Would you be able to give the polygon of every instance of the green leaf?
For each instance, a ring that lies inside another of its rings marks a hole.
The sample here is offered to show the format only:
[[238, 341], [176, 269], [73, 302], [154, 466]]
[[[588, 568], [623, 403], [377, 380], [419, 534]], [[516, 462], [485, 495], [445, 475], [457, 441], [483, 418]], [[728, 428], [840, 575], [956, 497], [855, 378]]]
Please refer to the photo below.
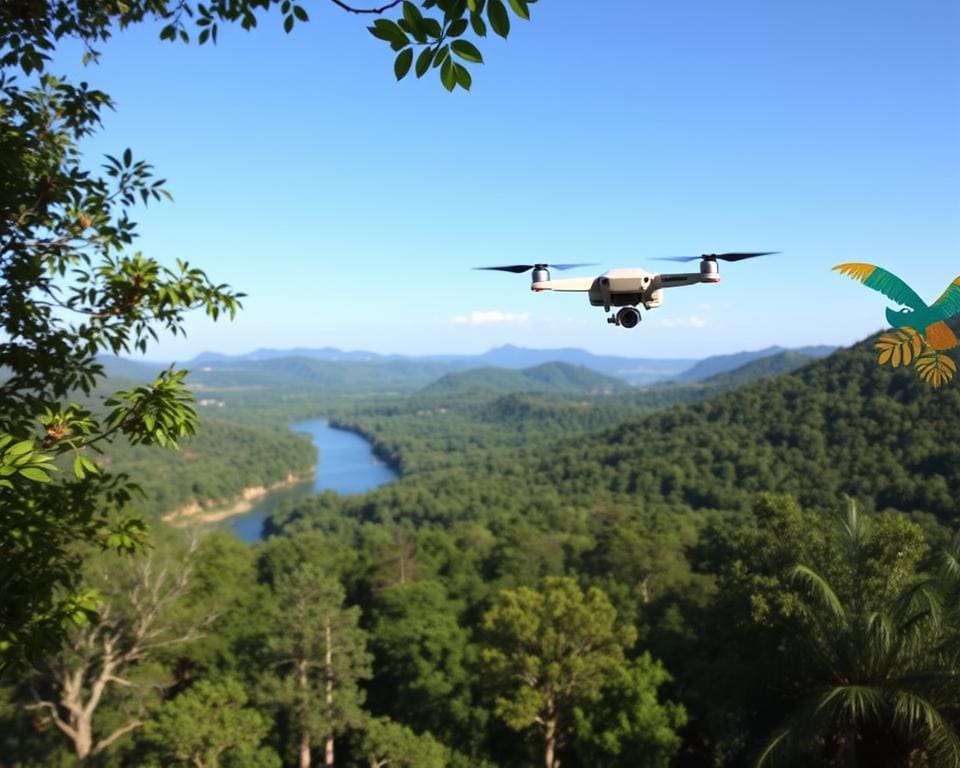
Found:
[[294, 26], [294, 18], [292, 15], [284, 18], [283, 27], [285, 32], [289, 34], [292, 30]]
[[452, 92], [456, 86], [457, 80], [453, 62], [448, 56], [444, 61], [440, 72], [441, 82], [447, 90]]
[[306, 11], [303, 7], [299, 6], [294, 6], [293, 12], [297, 19], [303, 22], [307, 22], [309, 19], [308, 15]]
[[464, 89], [469, 91], [472, 84], [472, 78], [468, 70], [462, 65], [455, 63], [454, 66], [455, 75], [457, 83]]
[[378, 38], [389, 42], [392, 44], [398, 44], [405, 45], [409, 44], [409, 39], [407, 35], [399, 25], [392, 21], [387, 19], [377, 19], [372, 26], [368, 28], [372, 35]]
[[43, 483], [50, 482], [51, 478], [47, 473], [40, 469], [35, 467], [27, 467], [20, 470], [20, 474], [27, 479]]
[[401, 52], [396, 58], [394, 66], [395, 74], [398, 81], [404, 78], [409, 71], [413, 60], [413, 49], [409, 47]]
[[34, 449], [34, 442], [31, 440], [27, 440], [16, 443], [6, 452], [8, 456], [19, 456], [28, 453]]
[[451, 48], [454, 53], [461, 58], [467, 61], [475, 63], [482, 63], [483, 61], [481, 53], [473, 44], [466, 40], [458, 39], [451, 44]]
[[415, 71], [417, 78], [421, 78], [428, 70], [433, 56], [433, 52], [429, 47], [426, 48], [418, 55], [415, 66]]
[[516, 15], [525, 20], [529, 20], [530, 18], [529, 11], [526, 0], [509, 0], [510, 5]]
[[403, 5], [403, 17], [414, 30], [419, 27], [423, 20], [422, 15], [416, 5], [408, 0], [404, 0]]
[[488, 18], [493, 29], [496, 34], [504, 38], [508, 36], [510, 29], [510, 22], [508, 14], [502, 0], [489, 0], [487, 10]]

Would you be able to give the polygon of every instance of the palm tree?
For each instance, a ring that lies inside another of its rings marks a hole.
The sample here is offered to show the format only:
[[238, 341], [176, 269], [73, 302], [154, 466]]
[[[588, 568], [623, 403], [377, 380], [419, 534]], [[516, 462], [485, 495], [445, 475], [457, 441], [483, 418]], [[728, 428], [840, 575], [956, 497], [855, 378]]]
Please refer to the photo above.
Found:
[[840, 530], [843, 558], [833, 586], [823, 575], [807, 565], [795, 565], [791, 574], [804, 596], [802, 610], [808, 630], [804, 642], [811, 655], [813, 685], [788, 722], [767, 744], [757, 764], [889, 766], [960, 766], [960, 740], [956, 728], [960, 706], [960, 678], [957, 671], [957, 600], [951, 598], [960, 579], [960, 563], [954, 555], [952, 576], [948, 567], [939, 578], [902, 577], [890, 589], [876, 590], [876, 563], [869, 562], [870, 526], [852, 501]]

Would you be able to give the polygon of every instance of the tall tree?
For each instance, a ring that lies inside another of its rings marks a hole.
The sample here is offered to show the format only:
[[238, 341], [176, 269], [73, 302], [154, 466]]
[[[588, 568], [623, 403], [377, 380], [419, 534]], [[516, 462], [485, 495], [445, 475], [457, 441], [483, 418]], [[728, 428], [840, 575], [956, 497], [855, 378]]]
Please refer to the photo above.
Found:
[[389, 712], [418, 731], [428, 731], [448, 744], [456, 744], [462, 752], [478, 744], [484, 717], [472, 704], [472, 682], [468, 669], [475, 654], [469, 642], [468, 631], [459, 624], [458, 618], [463, 606], [451, 601], [443, 585], [434, 579], [392, 586], [379, 595], [373, 607], [373, 624], [371, 632], [375, 676], [370, 686], [370, 708], [377, 712]]
[[491, 642], [482, 652], [497, 691], [495, 712], [511, 728], [518, 731], [536, 727], [543, 737], [543, 763], [546, 768], [556, 768], [573, 724], [573, 711], [576, 706], [596, 701], [604, 687], [622, 673], [624, 666], [624, 649], [633, 645], [637, 634], [632, 627], [618, 626], [616, 612], [602, 591], [592, 587], [585, 595], [572, 579], [564, 577], [545, 578], [540, 591], [525, 587], [500, 592], [482, 622]]
[[367, 653], [365, 633], [359, 628], [359, 607], [344, 608], [344, 591], [339, 582], [318, 559], [321, 553], [313, 553], [313, 559], [278, 557], [278, 549], [287, 555], [296, 555], [296, 549], [285, 542], [274, 546], [270, 576], [275, 602], [275, 618], [268, 642], [268, 652], [279, 673], [279, 680], [274, 691], [275, 700], [289, 711], [297, 736], [300, 768], [310, 768], [314, 744], [321, 741], [324, 746], [324, 766], [334, 766], [335, 738], [361, 723], [363, 694], [357, 682], [370, 676], [370, 657]]

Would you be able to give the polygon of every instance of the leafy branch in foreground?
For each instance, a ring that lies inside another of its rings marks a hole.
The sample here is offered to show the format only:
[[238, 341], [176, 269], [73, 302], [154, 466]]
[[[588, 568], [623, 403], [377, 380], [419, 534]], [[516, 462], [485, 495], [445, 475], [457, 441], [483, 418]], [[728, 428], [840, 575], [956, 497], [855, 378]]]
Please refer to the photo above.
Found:
[[[183, 381], [185, 371], [166, 370], [151, 386], [113, 394], [104, 416], [71, 399], [90, 401], [103, 373], [97, 354], [143, 352], [161, 331], [181, 335], [186, 313], [200, 309], [213, 318], [236, 313], [241, 295], [210, 281], [202, 271], [180, 261], [174, 270], [138, 253], [126, 254], [136, 235], [130, 208], [168, 197], [163, 180], [154, 178], [152, 168], [127, 150], [119, 157], [108, 157], [99, 174], [85, 167], [77, 144], [99, 126], [101, 110], [112, 105], [106, 94], [41, 73], [26, 87], [8, 70], [18, 62], [7, 53], [0, 76], [0, 260], [0, 589], [0, 667], [32, 660], [57, 647], [67, 628], [95, 619], [96, 596], [77, 589], [78, 548], [82, 543], [124, 553], [141, 549], [147, 525], [139, 517], [119, 515], [137, 488], [124, 477], [106, 472], [96, 461], [97, 448], [121, 436], [132, 442], [176, 447], [178, 438], [194, 433], [197, 419]], [[9, 42], [16, 29], [7, 12], [0, 16], [0, 39]], [[29, 57], [19, 63], [27, 75], [37, 66]]]
[[[52, 0], [24, 12], [11, 7], [0, 11], [0, 67], [18, 66], [26, 73], [43, 71], [56, 41], [66, 36], [80, 39], [86, 47], [85, 60], [96, 60], [100, 54], [96, 47], [110, 38], [115, 28], [121, 30], [132, 24], [151, 21], [160, 23], [160, 38], [172, 42], [217, 43], [221, 23], [236, 24], [248, 31], [257, 27], [260, 16], [277, 9], [285, 32], [291, 33], [297, 24], [309, 21], [308, 11], [294, 0], [212, 0], [206, 3], [183, 0], [93, 0]], [[399, 19], [379, 18], [368, 28], [373, 36], [388, 43], [397, 54], [393, 68], [398, 81], [412, 69], [419, 79], [431, 69], [437, 70], [442, 84], [450, 92], [458, 86], [469, 91], [473, 81], [468, 66], [484, 62], [476, 42], [490, 31], [505, 39], [511, 31], [511, 16], [529, 21], [530, 7], [536, 0], [395, 0], [362, 7], [342, 0], [329, 0], [336, 8], [353, 14], [381, 16], [396, 9], [402, 10]], [[420, 50], [414, 64], [415, 48]]]
[[[415, 3], [405, 0], [402, 4], [402, 17], [397, 20], [378, 19], [368, 29], [374, 37], [386, 41], [397, 54], [394, 64], [395, 74], [398, 80], [403, 79], [413, 67], [416, 78], [421, 78], [431, 69], [438, 69], [442, 84], [450, 92], [458, 86], [469, 91], [473, 79], [466, 65], [483, 63], [483, 57], [478, 47], [464, 36], [471, 32], [474, 39], [486, 37], [488, 28], [500, 37], [508, 38], [511, 26], [510, 16], [502, 0], [424, 0], [419, 6], [429, 12], [425, 15]], [[530, 20], [529, 5], [537, 0], [510, 0], [509, 5], [518, 18]], [[421, 49], [414, 64], [415, 47]], [[435, 8], [442, 16], [431, 13]]]

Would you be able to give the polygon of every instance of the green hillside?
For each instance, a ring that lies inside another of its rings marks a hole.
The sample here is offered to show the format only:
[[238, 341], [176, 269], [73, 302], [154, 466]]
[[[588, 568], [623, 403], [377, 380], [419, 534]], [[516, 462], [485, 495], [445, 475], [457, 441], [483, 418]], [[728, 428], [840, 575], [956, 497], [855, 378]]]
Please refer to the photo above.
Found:
[[595, 395], [626, 391], [630, 388], [621, 380], [597, 373], [584, 366], [558, 362], [552, 362], [520, 370], [491, 367], [486, 367], [448, 374], [420, 390], [420, 395], [448, 395], [478, 393], [506, 394], [510, 393]]
[[103, 463], [115, 471], [127, 473], [137, 481], [144, 493], [144, 498], [136, 501], [136, 506], [152, 516], [158, 516], [197, 502], [202, 505], [238, 499], [245, 488], [265, 487], [284, 482], [290, 474], [305, 476], [316, 462], [316, 452], [308, 438], [283, 428], [260, 428], [228, 423], [202, 413], [198, 436], [181, 440], [181, 449], [177, 451], [114, 443], [105, 451]]
[[878, 508], [931, 512], [945, 520], [956, 517], [960, 483], [960, 392], [955, 383], [936, 390], [920, 380], [915, 371], [878, 366], [872, 338], [856, 346], [810, 364], [791, 374], [751, 384], [696, 405], [661, 412], [563, 446], [537, 471], [550, 473], [559, 482], [575, 474], [580, 484], [596, 483], [607, 489], [697, 508], [725, 509], [742, 506], [753, 492], [772, 490], [792, 493], [804, 504], [829, 505], [846, 493]]

